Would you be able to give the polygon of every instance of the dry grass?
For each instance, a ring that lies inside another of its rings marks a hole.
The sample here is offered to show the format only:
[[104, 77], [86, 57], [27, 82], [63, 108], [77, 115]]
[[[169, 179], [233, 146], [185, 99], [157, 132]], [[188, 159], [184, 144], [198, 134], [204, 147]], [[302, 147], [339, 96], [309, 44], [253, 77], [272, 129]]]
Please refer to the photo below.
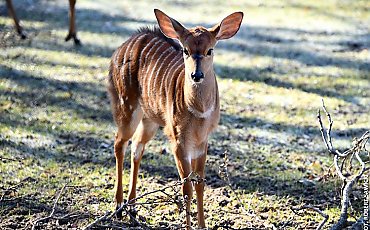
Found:
[[[370, 39], [369, 35], [370, 5], [367, 1], [269, 1], [264, 3], [253, 1], [214, 1], [207, 3], [192, 1], [124, 1], [109, 4], [105, 1], [77, 1], [77, 24], [83, 47], [76, 47], [63, 41], [67, 31], [67, 1], [25, 0], [14, 2], [29, 38], [21, 41], [14, 32], [3, 1], [0, 6], [0, 155], [0, 188], [5, 199], [0, 204], [0, 229], [23, 228], [37, 218], [46, 216], [51, 212], [54, 200], [64, 183], [69, 182], [56, 210], [58, 216], [74, 212], [84, 214], [64, 221], [50, 220], [42, 228], [80, 228], [113, 207], [114, 159], [112, 152], [115, 127], [112, 121], [105, 85], [110, 55], [131, 33], [141, 26], [155, 23], [153, 8], [160, 8], [188, 26], [198, 24], [212, 26], [229, 13], [242, 10], [245, 14], [244, 23], [238, 35], [231, 40], [220, 42], [215, 50], [215, 64], [222, 102], [222, 117], [218, 130], [211, 136], [207, 170], [206, 205], [208, 226], [228, 225], [235, 228], [270, 229], [274, 226], [279, 229], [313, 229], [321, 220], [321, 216], [311, 212], [304, 216], [295, 216], [289, 207], [294, 205], [311, 204], [323, 209], [329, 216], [329, 224], [339, 216], [339, 182], [330, 176], [331, 163], [321, 139], [315, 116], [323, 97], [335, 120], [333, 134], [336, 146], [345, 147], [350, 145], [352, 139], [369, 129], [370, 95]], [[168, 148], [165, 137], [159, 132], [148, 148], [142, 163], [138, 194], [157, 188], [178, 179], [174, 161], [171, 154], [160, 155], [163, 148]], [[177, 213], [175, 205], [150, 205], [139, 209], [139, 213], [153, 227], [178, 228], [184, 215]], [[217, 174], [224, 150], [229, 150], [231, 181], [242, 200], [241, 204]], [[356, 189], [351, 218], [358, 217], [362, 209], [361, 191]], [[125, 155], [127, 170], [129, 163], [129, 154]], [[126, 170], [124, 184], [129, 182]], [[126, 219], [118, 223], [122, 225], [129, 223]]]

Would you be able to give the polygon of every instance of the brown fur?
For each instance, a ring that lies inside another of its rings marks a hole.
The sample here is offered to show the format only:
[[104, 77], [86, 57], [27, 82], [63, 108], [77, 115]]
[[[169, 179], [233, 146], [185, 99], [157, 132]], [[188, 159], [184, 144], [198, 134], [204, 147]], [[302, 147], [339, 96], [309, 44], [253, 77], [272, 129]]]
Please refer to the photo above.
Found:
[[[235, 34], [241, 23], [242, 13], [235, 13], [226, 18], [234, 17], [234, 22], [227, 24], [225, 28], [221, 30], [223, 23], [209, 30], [203, 27], [196, 27], [192, 29], [186, 29], [179, 23], [158, 10], [155, 10], [156, 15], [161, 31], [157, 28], [150, 29], [146, 28], [140, 30], [119, 47], [112, 56], [109, 73], [108, 88], [111, 98], [114, 119], [118, 127], [115, 143], [116, 168], [117, 172], [116, 189], [116, 197], [117, 207], [123, 202], [122, 181], [123, 158], [128, 141], [132, 139], [132, 154], [131, 161], [129, 200], [136, 197], [136, 181], [141, 158], [146, 144], [154, 135], [159, 126], [164, 126], [164, 131], [169, 138], [179, 174], [182, 179], [194, 172], [203, 178], [207, 149], [207, 140], [210, 133], [216, 128], [220, 115], [220, 107], [217, 83], [213, 67], [213, 54], [208, 54], [217, 42], [216, 35], [223, 39], [233, 33]], [[205, 227], [203, 204], [203, 197], [204, 183], [194, 184], [197, 196], [198, 222], [199, 227]], [[190, 229], [190, 202], [192, 195], [192, 184], [186, 181], [183, 185], [183, 194], [187, 196], [186, 213], [187, 228]], [[203, 81], [195, 83], [191, 74], [200, 70], [204, 75]], [[178, 39], [188, 54], [182, 52], [180, 45], [162, 34], [162, 32], [168, 36]], [[227, 36], [221, 34], [227, 31]]]

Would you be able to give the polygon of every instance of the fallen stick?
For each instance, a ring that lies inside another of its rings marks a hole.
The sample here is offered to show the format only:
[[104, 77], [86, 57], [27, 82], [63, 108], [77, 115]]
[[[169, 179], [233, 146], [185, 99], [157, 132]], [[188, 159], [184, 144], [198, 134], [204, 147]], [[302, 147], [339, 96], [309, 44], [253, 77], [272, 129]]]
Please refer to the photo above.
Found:
[[299, 214], [295, 211], [305, 210], [303, 209], [309, 209], [314, 211], [320, 214], [320, 215], [324, 217], [324, 219], [322, 221], [316, 229], [317, 230], [321, 230], [323, 228], [329, 217], [329, 216], [318, 208], [314, 207], [310, 205], [304, 205], [301, 207], [292, 207], [291, 209], [294, 213]]
[[55, 213], [57, 206], [57, 204], [59, 200], [67, 185], [67, 182], [62, 188], [54, 201], [53, 207], [51, 212], [47, 217], [39, 218], [34, 221], [32, 226], [32, 230], [34, 230], [38, 223], [43, 222], [53, 217]]

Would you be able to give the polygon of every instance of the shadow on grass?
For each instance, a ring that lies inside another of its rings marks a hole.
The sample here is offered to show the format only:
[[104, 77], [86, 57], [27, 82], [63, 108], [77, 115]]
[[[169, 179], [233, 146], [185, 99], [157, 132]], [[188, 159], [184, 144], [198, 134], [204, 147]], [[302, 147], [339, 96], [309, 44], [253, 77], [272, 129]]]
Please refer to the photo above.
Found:
[[[81, 83], [61, 81], [35, 76], [18, 70], [14, 70], [4, 65], [0, 65], [0, 79], [9, 80], [14, 84], [21, 87], [23, 87], [27, 90], [21, 91], [0, 90], [1, 94], [8, 96], [10, 100], [14, 99], [18, 103], [29, 108], [48, 107], [56, 106], [63, 110], [70, 110], [82, 118], [87, 119], [92, 119], [98, 122], [108, 122], [112, 121], [111, 112], [108, 110], [109, 106], [109, 100], [108, 100], [105, 87], [101, 87], [93, 83]], [[86, 100], [85, 102], [76, 96], [88, 99], [98, 100], [97, 105], [93, 101], [89, 104]], [[67, 95], [65, 96], [56, 96], [58, 92]]]
[[[44, 1], [37, 0], [27, 1], [13, 1], [17, 15], [20, 20], [38, 22], [44, 22], [45, 26], [40, 28], [42, 30], [65, 29], [67, 35], [69, 24], [69, 18], [68, 14], [69, 8], [69, 4], [67, 0], [62, 2], [66, 4], [58, 5], [54, 3], [50, 4]], [[122, 32], [126, 33], [132, 31], [119, 25], [122, 23], [127, 22], [132, 22], [150, 24], [154, 22], [141, 19], [136, 19], [125, 16], [129, 14], [123, 10], [120, 15], [113, 15], [109, 13], [106, 13], [100, 10], [81, 8], [77, 1], [76, 8], [76, 23], [77, 31], [87, 31], [93, 33], [109, 33]], [[0, 9], [2, 14], [8, 16], [8, 13], [4, 3]], [[27, 27], [23, 28], [27, 31]]]
[[[295, 84], [272, 77], [272, 73], [278, 73], [278, 72], [269, 67], [260, 69], [258, 68], [251, 69], [249, 68], [242, 68], [226, 66], [217, 64], [216, 66], [218, 75], [221, 78], [230, 79], [234, 79], [242, 81], [249, 81], [258, 82], [275, 87], [279, 87], [289, 89], [297, 89], [303, 92], [309, 93], [316, 94], [322, 97], [333, 97], [355, 104], [360, 105], [356, 97], [359, 95], [340, 89], [341, 86], [326, 87], [319, 84]], [[363, 86], [365, 90], [368, 86]]]
[[[39, 0], [35, 0], [30, 3], [26, 1], [15, 2], [15, 9], [17, 14], [21, 21], [27, 21], [32, 23], [43, 22], [44, 25], [36, 29], [24, 26], [24, 30], [28, 36], [27, 40], [17, 42], [16, 36], [4, 36], [0, 39], [13, 39], [17, 44], [11, 44], [12, 48], [14, 46], [27, 48], [31, 46], [37, 48], [46, 50], [61, 51], [69, 50], [83, 55], [92, 56], [111, 57], [115, 48], [110, 48], [109, 45], [106, 46], [94, 44], [94, 45], [89, 44], [81, 46], [73, 46], [72, 42], [64, 43], [61, 41], [55, 41], [50, 34], [50, 39], [39, 42], [32, 42], [40, 32], [50, 32], [57, 29], [64, 30], [66, 35], [68, 31], [68, 10], [69, 8], [68, 1], [65, 1], [65, 7], [60, 6], [55, 4], [51, 5]], [[80, 32], [87, 32], [97, 34], [119, 34], [127, 36], [136, 31], [124, 26], [125, 23], [132, 23], [153, 24], [153, 22], [140, 19], [136, 19], [125, 16], [127, 13], [123, 11], [121, 15], [114, 15], [100, 11], [100, 10], [80, 8], [77, 1], [76, 8], [76, 19], [77, 35]], [[7, 25], [0, 30], [11, 30], [15, 35], [14, 25]], [[7, 16], [9, 16], [4, 3], [0, 9], [0, 12]], [[78, 35], [82, 42], [84, 45], [84, 38]]]
[[[317, 136], [321, 136], [321, 134], [317, 124], [309, 125], [299, 125], [268, 121], [261, 118], [255, 117], [250, 118], [233, 115], [222, 113], [222, 119], [221, 123], [226, 123], [223, 125], [231, 125], [236, 123], [239, 126], [243, 127], [242, 129], [257, 127], [264, 129], [267, 131], [271, 131], [284, 132], [289, 134], [289, 136], [296, 136], [307, 135], [311, 137]], [[350, 139], [356, 137], [360, 137], [364, 132], [369, 129], [363, 128], [349, 128], [343, 131], [339, 131], [333, 130], [332, 133], [332, 137], [335, 139]]]
[[[326, 16], [335, 20], [338, 20], [345, 23], [358, 27], [362, 26], [365, 27], [365, 26], [360, 24], [359, 21], [361, 20], [355, 20], [355, 19], [351, 17], [347, 17], [339, 14], [334, 10], [329, 10], [324, 8], [324, 7], [320, 8], [316, 6], [309, 5], [291, 1], [289, 4], [292, 8], [302, 9], [306, 11], [308, 10], [316, 13], [317, 14]], [[338, 4], [341, 4], [340, 8], [346, 8], [346, 5], [352, 8], [352, 10], [356, 10], [359, 13], [363, 13], [367, 11], [366, 7], [361, 7], [361, 5], [357, 7], [353, 7], [356, 5], [354, 3], [351, 7], [351, 2], [342, 2]]]

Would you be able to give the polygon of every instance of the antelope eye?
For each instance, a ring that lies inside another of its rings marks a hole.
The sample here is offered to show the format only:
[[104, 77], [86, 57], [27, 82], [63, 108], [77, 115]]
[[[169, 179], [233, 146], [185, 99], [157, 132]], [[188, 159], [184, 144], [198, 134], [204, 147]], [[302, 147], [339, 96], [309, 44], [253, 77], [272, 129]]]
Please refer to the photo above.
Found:
[[189, 56], [189, 53], [187, 49], [184, 49], [183, 51], [186, 56]]
[[213, 49], [209, 49], [207, 53], [207, 57], [208, 56], [212, 55], [213, 51]]

